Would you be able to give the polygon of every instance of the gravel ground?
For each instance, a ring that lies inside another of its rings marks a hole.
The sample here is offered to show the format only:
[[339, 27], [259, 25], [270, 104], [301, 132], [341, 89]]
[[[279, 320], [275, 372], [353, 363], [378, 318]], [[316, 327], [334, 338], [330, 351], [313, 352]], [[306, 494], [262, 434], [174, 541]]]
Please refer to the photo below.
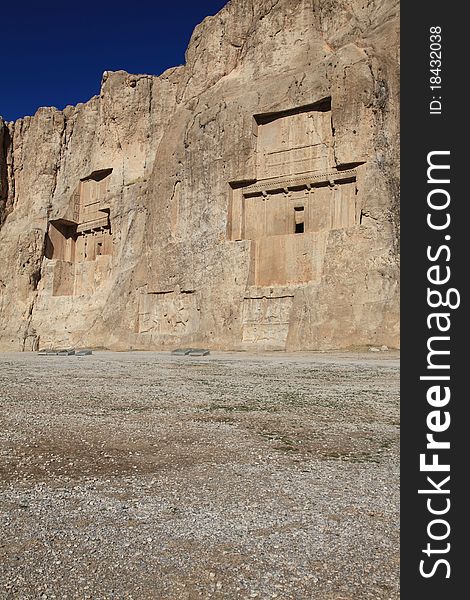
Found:
[[150, 352], [119, 353], [97, 352], [88, 357], [45, 357], [34, 354], [0, 354], [0, 599], [67, 599], [172, 600], [213, 599], [350, 600], [399, 598], [399, 443], [398, 356], [397, 352], [281, 354], [261, 355], [214, 353], [207, 357], [190, 358]]

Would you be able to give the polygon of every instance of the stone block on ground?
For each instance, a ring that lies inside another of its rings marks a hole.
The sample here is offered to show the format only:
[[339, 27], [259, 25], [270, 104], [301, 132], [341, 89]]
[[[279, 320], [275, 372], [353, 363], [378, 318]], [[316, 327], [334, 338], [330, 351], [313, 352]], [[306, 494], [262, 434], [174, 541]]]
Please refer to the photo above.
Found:
[[206, 356], [210, 354], [210, 351], [207, 349], [193, 349], [189, 352], [189, 356]]

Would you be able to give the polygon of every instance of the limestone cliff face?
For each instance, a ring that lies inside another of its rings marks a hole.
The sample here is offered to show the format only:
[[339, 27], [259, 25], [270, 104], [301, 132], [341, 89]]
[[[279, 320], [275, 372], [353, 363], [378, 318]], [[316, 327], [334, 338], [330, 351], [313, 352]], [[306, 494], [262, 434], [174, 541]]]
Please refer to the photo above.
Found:
[[117, 349], [157, 349], [199, 345], [224, 349], [326, 349], [368, 344], [398, 346], [398, 1], [386, 0], [232, 0], [215, 17], [209, 17], [195, 29], [186, 56], [186, 65], [168, 70], [159, 77], [115, 72], [104, 73], [100, 95], [74, 107], [39, 109], [35, 116], [0, 125], [0, 349], [32, 349], [51, 346], [87, 346]]

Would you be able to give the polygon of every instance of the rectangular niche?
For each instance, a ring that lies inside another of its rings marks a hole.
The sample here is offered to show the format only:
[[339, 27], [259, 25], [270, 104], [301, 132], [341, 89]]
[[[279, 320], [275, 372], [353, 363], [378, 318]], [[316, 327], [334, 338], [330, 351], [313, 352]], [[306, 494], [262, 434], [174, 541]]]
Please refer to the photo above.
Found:
[[49, 223], [49, 227], [46, 235], [45, 248], [45, 257], [49, 259], [72, 262], [75, 260], [75, 252], [76, 232], [77, 224], [63, 220], [54, 220]]

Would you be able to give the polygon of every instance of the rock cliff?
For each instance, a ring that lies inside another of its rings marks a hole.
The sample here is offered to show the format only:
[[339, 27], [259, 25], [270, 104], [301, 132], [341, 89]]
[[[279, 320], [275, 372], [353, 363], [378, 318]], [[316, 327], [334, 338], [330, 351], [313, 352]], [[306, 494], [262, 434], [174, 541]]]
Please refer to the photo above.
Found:
[[36, 115], [0, 125], [0, 350], [29, 350], [52, 346], [86, 346], [116, 349], [159, 349], [201, 345], [216, 349], [259, 349], [296, 350], [341, 348], [371, 344], [398, 347], [398, 2], [394, 0], [232, 0], [215, 16], [206, 18], [195, 30], [186, 53], [186, 64], [155, 76], [105, 71], [99, 96], [75, 107], [38, 109]]

